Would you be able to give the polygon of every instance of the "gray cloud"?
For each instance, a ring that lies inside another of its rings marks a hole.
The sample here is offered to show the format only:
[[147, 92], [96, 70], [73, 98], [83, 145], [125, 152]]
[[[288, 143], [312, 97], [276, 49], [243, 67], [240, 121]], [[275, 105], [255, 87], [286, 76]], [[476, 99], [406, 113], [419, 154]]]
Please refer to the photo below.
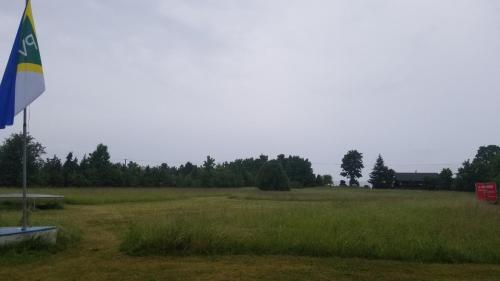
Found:
[[[176, 165], [189, 160], [200, 163], [208, 153], [220, 161], [263, 154], [299, 154], [312, 160], [316, 172], [333, 174], [338, 179], [340, 159], [347, 150], [355, 148], [365, 153], [367, 175], [378, 153], [382, 153], [388, 164], [400, 171], [435, 171], [445, 167], [456, 168], [463, 159], [472, 157], [478, 145], [499, 143], [500, 131], [495, 129], [500, 86], [500, 36], [499, 3], [493, 0], [331, 1], [322, 0], [304, 1], [265, 0], [242, 1], [217, 0], [207, 1], [181, 0], [159, 1], [88, 1], [32, 0], [46, 76], [47, 91], [30, 109], [30, 132], [47, 146], [48, 153], [62, 156], [70, 150], [80, 155], [93, 150], [98, 141], [108, 144], [115, 162], [127, 158], [146, 164], [165, 162]], [[0, 66], [5, 66], [22, 8], [22, 0], [0, 3]], [[20, 116], [15, 127], [0, 132], [1, 139], [20, 129]]]

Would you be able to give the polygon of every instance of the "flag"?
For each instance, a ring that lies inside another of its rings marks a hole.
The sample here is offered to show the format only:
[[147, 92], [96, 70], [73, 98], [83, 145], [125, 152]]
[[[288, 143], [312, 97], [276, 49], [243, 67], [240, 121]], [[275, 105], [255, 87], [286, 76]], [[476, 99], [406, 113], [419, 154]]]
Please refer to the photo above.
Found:
[[13, 124], [14, 116], [24, 109], [44, 92], [45, 86], [42, 65], [32, 12], [31, 5], [31, 0], [28, 0], [23, 15], [14, 43], [0, 87], [0, 129]]

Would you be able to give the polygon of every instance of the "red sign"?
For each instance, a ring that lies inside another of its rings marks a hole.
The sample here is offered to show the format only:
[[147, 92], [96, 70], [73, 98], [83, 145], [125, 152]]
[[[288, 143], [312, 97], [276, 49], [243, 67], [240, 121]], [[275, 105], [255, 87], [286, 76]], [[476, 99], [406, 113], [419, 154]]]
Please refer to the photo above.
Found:
[[476, 195], [478, 200], [492, 202], [496, 203], [497, 201], [497, 190], [496, 183], [476, 183]]

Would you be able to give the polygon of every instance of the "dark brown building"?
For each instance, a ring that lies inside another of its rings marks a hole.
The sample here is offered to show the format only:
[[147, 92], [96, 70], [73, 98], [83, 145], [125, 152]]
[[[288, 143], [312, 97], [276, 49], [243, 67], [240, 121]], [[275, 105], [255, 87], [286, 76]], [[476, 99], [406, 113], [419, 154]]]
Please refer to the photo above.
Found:
[[416, 172], [412, 173], [395, 173], [395, 188], [419, 188], [426, 187], [430, 188], [434, 186], [439, 175], [438, 173], [420, 173]]

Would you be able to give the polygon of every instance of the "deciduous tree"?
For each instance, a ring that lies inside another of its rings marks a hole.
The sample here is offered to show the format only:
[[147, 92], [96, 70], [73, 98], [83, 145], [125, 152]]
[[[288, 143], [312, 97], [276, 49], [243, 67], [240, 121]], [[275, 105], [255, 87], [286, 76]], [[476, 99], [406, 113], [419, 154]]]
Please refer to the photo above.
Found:
[[343, 157], [342, 162], [341, 168], [342, 168], [341, 176], [349, 178], [349, 186], [359, 185], [358, 178], [362, 177], [362, 169], [364, 168], [363, 161], [363, 155], [356, 150], [351, 150]]
[[282, 166], [278, 161], [274, 160], [275, 161], [270, 161], [262, 166], [257, 176], [257, 186], [262, 190], [286, 191], [290, 190], [289, 187], [289, 180]]
[[453, 174], [451, 170], [452, 169], [446, 168], [442, 170], [439, 175], [438, 182], [439, 189], [444, 190], [449, 190], [452, 188], [453, 180]]
[[[0, 185], [5, 186], [22, 186], [22, 177], [23, 165], [22, 161], [23, 157], [23, 134], [14, 134], [7, 138], [0, 147]], [[39, 170], [43, 165], [43, 161], [42, 157], [45, 153], [45, 148], [30, 135], [27, 135], [27, 178], [28, 184], [39, 184], [40, 182]]]

